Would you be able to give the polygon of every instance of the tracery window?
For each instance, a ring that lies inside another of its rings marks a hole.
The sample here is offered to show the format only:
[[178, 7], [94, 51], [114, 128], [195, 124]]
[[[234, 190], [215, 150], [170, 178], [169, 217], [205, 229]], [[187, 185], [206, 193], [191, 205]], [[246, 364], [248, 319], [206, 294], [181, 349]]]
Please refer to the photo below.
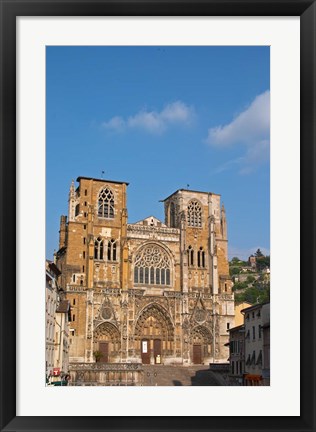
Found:
[[175, 228], [176, 226], [176, 221], [175, 206], [174, 202], [171, 202], [170, 207], [170, 227]]
[[203, 247], [200, 247], [200, 248], [197, 254], [198, 266], [199, 267], [200, 267], [204, 268], [205, 266], [205, 250], [204, 252]]
[[134, 282], [138, 284], [155, 285], [171, 285], [171, 263], [169, 258], [167, 254], [161, 247], [157, 245], [152, 244], [145, 247], [136, 255], [134, 269]]
[[202, 209], [200, 203], [197, 201], [191, 201], [188, 206], [187, 215], [187, 220], [188, 226], [195, 227], [202, 227]]
[[194, 251], [192, 247], [193, 246], [189, 246], [188, 249], [187, 254], [188, 252], [188, 262], [189, 266], [193, 266], [194, 264]]
[[117, 248], [116, 241], [114, 239], [110, 239], [112, 240], [108, 241], [108, 260], [111, 261], [116, 261], [117, 259]]
[[113, 192], [109, 189], [107, 188], [103, 188], [99, 194], [98, 201], [98, 215], [99, 217], [110, 218], [114, 218], [114, 196]]
[[95, 238], [94, 247], [94, 259], [99, 260], [103, 260], [103, 241], [99, 236], [96, 240]]

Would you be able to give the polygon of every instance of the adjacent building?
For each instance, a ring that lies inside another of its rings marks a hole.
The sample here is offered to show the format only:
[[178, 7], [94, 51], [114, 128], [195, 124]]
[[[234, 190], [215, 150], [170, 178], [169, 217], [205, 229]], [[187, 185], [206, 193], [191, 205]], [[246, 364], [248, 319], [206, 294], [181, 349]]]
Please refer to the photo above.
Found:
[[57, 267], [53, 262], [46, 260], [46, 290], [45, 295], [46, 311], [45, 315], [46, 329], [46, 351], [45, 355], [46, 365], [46, 382], [49, 383], [60, 381], [68, 375], [69, 347], [69, 335], [68, 324], [70, 317], [70, 306], [68, 300], [63, 299], [63, 293], [58, 284], [57, 280], [61, 273]]
[[71, 306], [71, 321], [69, 363], [92, 363], [96, 361], [107, 363], [179, 364], [183, 365], [227, 362], [229, 352], [225, 345], [229, 339], [227, 330], [234, 326], [234, 299], [227, 258], [227, 230], [226, 213], [218, 194], [184, 189], [178, 190], [163, 200], [165, 218], [162, 222], [153, 215], [134, 223], [128, 223], [127, 204], [127, 182], [79, 177], [77, 188], [72, 181], [69, 194], [68, 215], [61, 216], [60, 226], [59, 249], [56, 255], [56, 264], [60, 272], [59, 281]]
[[270, 381], [270, 303], [263, 304], [258, 304], [247, 308], [242, 311], [244, 315], [245, 345], [245, 370], [244, 381], [245, 385], [269, 385]]
[[58, 302], [58, 291], [57, 278], [61, 273], [54, 263], [50, 261], [46, 260], [46, 278], [45, 301], [46, 308], [45, 313], [45, 332], [46, 340], [45, 347], [46, 379], [50, 376], [51, 371], [53, 371], [54, 365], [55, 348], [54, 344], [55, 324], [55, 314]]
[[243, 324], [233, 328], [229, 330], [229, 348], [230, 352], [229, 359], [230, 364], [229, 377], [229, 383], [235, 386], [239, 386], [243, 385], [243, 381], [245, 370], [245, 328]]
[[229, 330], [229, 338], [230, 340], [228, 344], [230, 351], [229, 359], [230, 365], [229, 381], [231, 385], [244, 385], [249, 386], [258, 385], [262, 385], [266, 386], [270, 385], [270, 303], [264, 303], [251, 306], [240, 310], [244, 318], [243, 323]]

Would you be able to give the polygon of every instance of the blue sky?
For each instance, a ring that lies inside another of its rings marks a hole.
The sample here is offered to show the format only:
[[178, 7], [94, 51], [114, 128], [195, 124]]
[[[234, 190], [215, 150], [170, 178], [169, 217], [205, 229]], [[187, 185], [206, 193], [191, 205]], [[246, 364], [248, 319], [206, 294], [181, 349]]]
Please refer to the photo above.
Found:
[[187, 188], [221, 194], [227, 213], [229, 245], [229, 258], [236, 256], [245, 259], [259, 247], [265, 254], [270, 252], [270, 167], [269, 163], [270, 131], [270, 47], [183, 47], [150, 46], [146, 47], [47, 47], [46, 52], [46, 252], [48, 260], [58, 248], [59, 215], [67, 214], [68, 193], [71, 180], [81, 176], [101, 178], [115, 180], [128, 182], [128, 214], [130, 224], [151, 215], [163, 220], [163, 204], [159, 202], [178, 189]]

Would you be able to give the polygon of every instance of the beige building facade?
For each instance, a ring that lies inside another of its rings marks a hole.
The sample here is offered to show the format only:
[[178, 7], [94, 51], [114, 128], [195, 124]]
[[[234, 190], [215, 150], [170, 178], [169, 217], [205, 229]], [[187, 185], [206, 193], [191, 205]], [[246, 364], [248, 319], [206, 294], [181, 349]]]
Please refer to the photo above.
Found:
[[[270, 385], [270, 303], [262, 303], [247, 308], [242, 311], [244, 315], [245, 353], [245, 372], [244, 379], [245, 385]], [[268, 332], [264, 330], [268, 328]]]
[[83, 177], [78, 177], [78, 187], [72, 182], [69, 194], [68, 216], [61, 216], [59, 246], [56, 256], [56, 263], [61, 273], [59, 281], [71, 305], [70, 363], [92, 363], [96, 361], [111, 363], [177, 364], [185, 365], [227, 361], [228, 355], [228, 329], [234, 326], [234, 299], [227, 258], [227, 227], [225, 210], [218, 194], [181, 189], [164, 199], [165, 218], [164, 223], [152, 215], [136, 223], [128, 223], [126, 199], [128, 183], [116, 181]]
[[61, 274], [55, 263], [46, 259], [46, 287], [45, 294], [46, 312], [45, 316], [46, 328], [46, 351], [45, 355], [46, 365], [46, 383], [51, 384], [64, 378], [68, 374], [69, 366], [69, 331], [68, 324], [70, 316], [70, 308], [69, 301], [64, 298], [64, 293], [57, 281]]

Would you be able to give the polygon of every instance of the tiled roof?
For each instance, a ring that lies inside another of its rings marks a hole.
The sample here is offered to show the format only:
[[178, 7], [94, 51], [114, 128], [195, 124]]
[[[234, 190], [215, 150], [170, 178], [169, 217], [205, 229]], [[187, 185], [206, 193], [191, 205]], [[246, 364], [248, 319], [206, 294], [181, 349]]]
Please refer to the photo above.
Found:
[[62, 300], [59, 304], [57, 309], [56, 312], [57, 313], [68, 313], [70, 306], [69, 301], [67, 300]]

